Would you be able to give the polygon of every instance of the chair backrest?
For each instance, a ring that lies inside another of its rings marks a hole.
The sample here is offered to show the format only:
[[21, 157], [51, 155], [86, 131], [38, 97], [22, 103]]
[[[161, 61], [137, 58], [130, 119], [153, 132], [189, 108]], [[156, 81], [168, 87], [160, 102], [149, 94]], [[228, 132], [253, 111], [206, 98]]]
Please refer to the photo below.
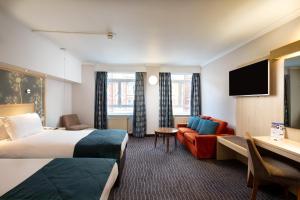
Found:
[[249, 133], [246, 133], [245, 136], [246, 142], [247, 140], [248, 152], [248, 166], [249, 166], [251, 171], [255, 177], [259, 178], [260, 177], [265, 177], [269, 175], [270, 174], [265, 166], [264, 162], [257, 149], [255, 143], [253, 139]]
[[62, 118], [62, 125], [67, 128], [74, 125], [79, 125], [81, 124], [77, 115], [75, 114], [71, 114], [67, 115], [63, 115]]

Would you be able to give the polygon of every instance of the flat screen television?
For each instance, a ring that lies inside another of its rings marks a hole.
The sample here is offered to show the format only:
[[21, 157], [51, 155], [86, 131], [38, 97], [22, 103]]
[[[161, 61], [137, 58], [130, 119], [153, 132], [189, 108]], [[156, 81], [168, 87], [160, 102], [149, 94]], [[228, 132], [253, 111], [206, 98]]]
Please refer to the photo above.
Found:
[[268, 60], [264, 60], [259, 62], [237, 69], [229, 72], [229, 95], [232, 96], [252, 96], [269, 95], [269, 64]]

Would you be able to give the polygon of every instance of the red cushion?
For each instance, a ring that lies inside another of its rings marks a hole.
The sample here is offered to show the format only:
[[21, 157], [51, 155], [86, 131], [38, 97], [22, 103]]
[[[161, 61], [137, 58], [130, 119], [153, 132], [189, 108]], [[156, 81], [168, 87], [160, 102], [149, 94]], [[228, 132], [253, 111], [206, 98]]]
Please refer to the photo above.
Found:
[[203, 119], [208, 120], [212, 118], [209, 116], [200, 115], [199, 117]]
[[190, 132], [196, 133], [198, 132], [190, 128], [182, 127], [180, 127], [178, 128], [179, 132], [183, 133]]
[[219, 123], [218, 128], [217, 126], [216, 134], [221, 134], [225, 131], [228, 124], [227, 122], [214, 118], [210, 118], [210, 120], [215, 122]]
[[188, 141], [194, 144], [195, 144], [195, 139], [198, 134], [197, 132], [188, 132], [184, 133], [184, 134], [186, 141]]

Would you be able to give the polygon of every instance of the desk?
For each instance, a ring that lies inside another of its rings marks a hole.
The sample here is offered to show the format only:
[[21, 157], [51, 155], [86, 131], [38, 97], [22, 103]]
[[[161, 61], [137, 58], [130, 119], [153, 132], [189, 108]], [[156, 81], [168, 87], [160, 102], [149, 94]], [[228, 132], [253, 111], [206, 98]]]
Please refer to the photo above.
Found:
[[222, 160], [235, 159], [239, 160], [244, 163], [247, 164], [248, 155], [247, 150], [247, 145], [245, 139], [242, 137], [231, 135], [233, 136], [218, 136], [217, 139], [217, 151], [216, 156], [217, 160]]
[[[253, 138], [256, 145], [290, 159], [300, 163], [300, 142], [292, 141], [294, 140], [285, 139], [278, 141], [273, 140], [270, 136], [258, 136]], [[240, 137], [234, 136], [228, 136], [226, 140], [226, 136], [224, 137], [218, 137], [217, 142], [218, 140], [217, 147], [217, 160], [237, 159], [247, 164], [247, 156], [248, 158], [247, 148], [239, 142], [237, 143], [232, 139]], [[290, 190], [296, 195], [299, 195], [295, 188]], [[249, 172], [248, 168], [248, 174], [247, 183], [249, 186]]]
[[278, 141], [273, 140], [270, 136], [255, 136], [257, 137], [253, 137], [256, 145], [273, 152], [283, 156], [300, 163], [300, 142], [292, 141], [294, 140], [285, 139]]

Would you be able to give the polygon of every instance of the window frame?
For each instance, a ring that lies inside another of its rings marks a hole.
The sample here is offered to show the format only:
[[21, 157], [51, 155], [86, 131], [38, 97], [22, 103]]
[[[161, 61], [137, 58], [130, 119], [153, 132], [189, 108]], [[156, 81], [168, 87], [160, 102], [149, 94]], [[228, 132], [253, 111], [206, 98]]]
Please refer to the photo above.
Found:
[[[108, 77], [107, 82], [108, 86], [110, 84], [108, 83], [117, 83], [118, 93], [117, 93], [118, 98], [117, 102], [118, 102], [117, 106], [116, 104], [110, 105], [107, 103], [107, 107], [108, 115], [111, 116], [128, 116], [133, 115], [133, 109], [134, 105], [128, 105], [122, 104], [122, 83], [126, 82], [127, 83], [132, 82], [135, 84], [135, 73], [133, 72], [109, 72], [107, 73], [116, 74], [132, 74], [134, 75], [134, 79], [109, 79]], [[109, 107], [116, 108], [132, 108], [132, 113], [113, 113], [109, 112]], [[107, 99], [108, 99], [108, 95], [107, 94]], [[108, 91], [108, 88], [107, 86], [107, 88]], [[133, 86], [135, 87], [135, 85]], [[134, 94], [133, 95], [134, 97]]]
[[[190, 116], [191, 108], [191, 103], [190, 105], [191, 97], [191, 89], [189, 92], [190, 98], [189, 105], [189, 109], [188, 113], [181, 113], [175, 114], [174, 111], [175, 109], [173, 108], [183, 108], [184, 106], [184, 97], [183, 93], [179, 92], [178, 97], [179, 103], [178, 105], [174, 105], [173, 100], [172, 103], [173, 115], [176, 116]], [[184, 87], [185, 81], [186, 80], [174, 80], [172, 79], [172, 75], [189, 75], [191, 76], [190, 83], [190, 90], [192, 86], [192, 73], [171, 73], [172, 91], [172, 99], [174, 94], [173, 87], [173, 83], [179, 83], [179, 87], [178, 91], [182, 91]]]

